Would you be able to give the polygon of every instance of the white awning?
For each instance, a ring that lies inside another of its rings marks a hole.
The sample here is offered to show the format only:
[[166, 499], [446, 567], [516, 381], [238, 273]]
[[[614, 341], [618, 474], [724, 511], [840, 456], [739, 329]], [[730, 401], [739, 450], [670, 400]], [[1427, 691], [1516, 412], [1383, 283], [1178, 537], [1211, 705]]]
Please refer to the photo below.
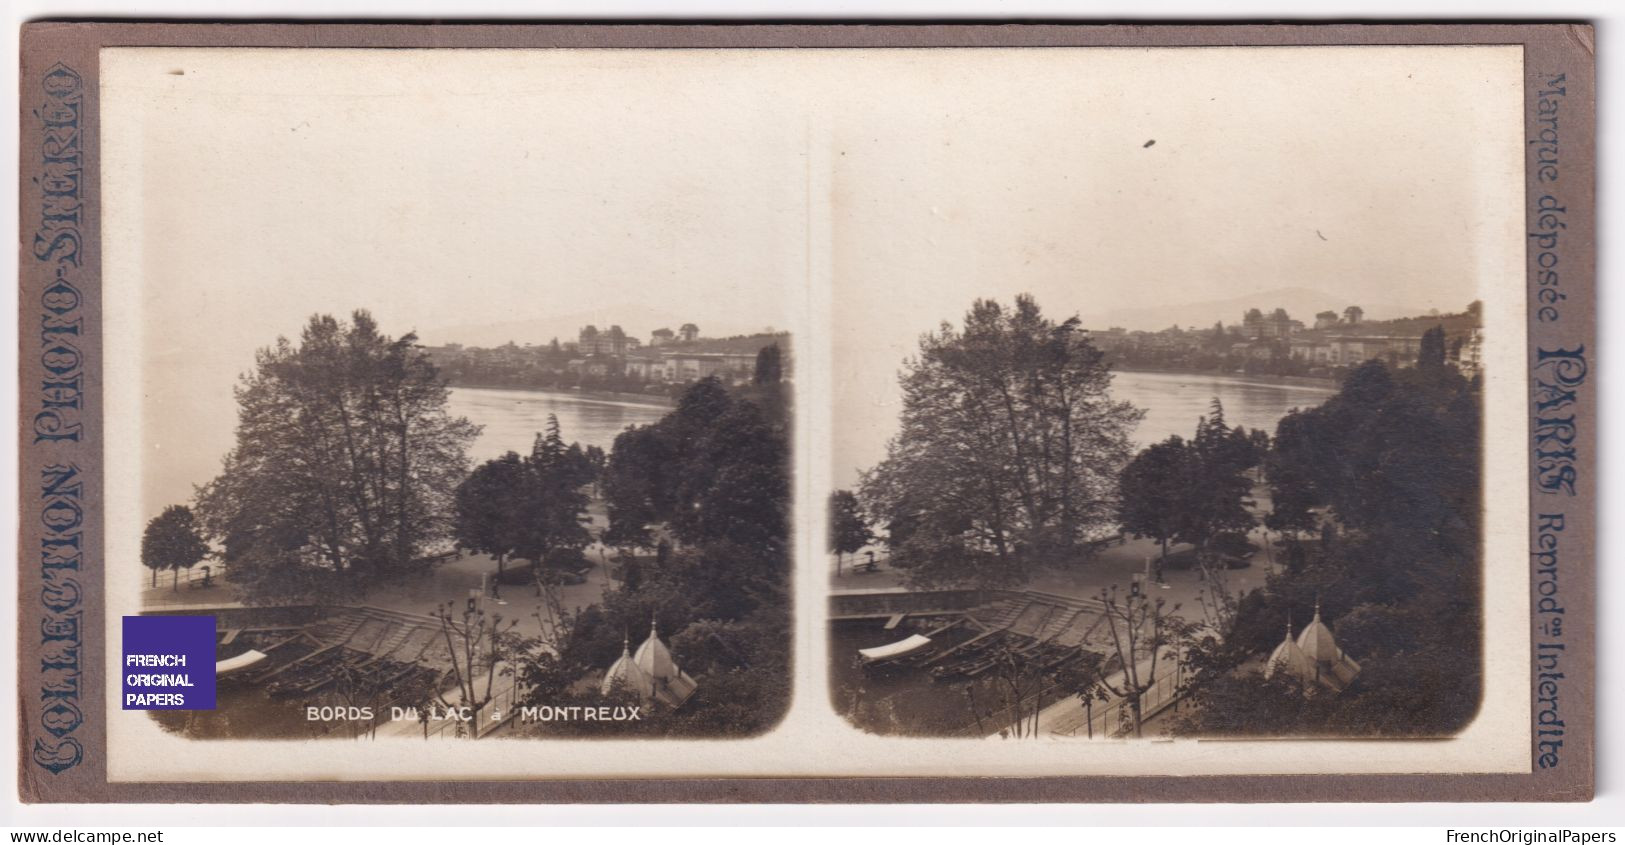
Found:
[[918, 650], [931, 644], [932, 640], [928, 637], [916, 634], [900, 641], [881, 646], [859, 650], [860, 656], [866, 660], [873, 661], [890, 659], [902, 656]]
[[222, 661], [217, 661], [216, 668], [216, 677], [223, 677], [227, 675], [253, 666], [266, 659], [267, 655], [256, 650], [251, 650]]

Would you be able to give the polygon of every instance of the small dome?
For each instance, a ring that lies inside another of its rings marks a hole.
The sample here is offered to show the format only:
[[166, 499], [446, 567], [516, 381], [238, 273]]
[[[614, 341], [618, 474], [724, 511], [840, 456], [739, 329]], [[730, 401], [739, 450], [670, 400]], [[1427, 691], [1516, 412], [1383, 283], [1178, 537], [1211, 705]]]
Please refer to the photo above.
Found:
[[630, 652], [628, 641], [623, 640], [623, 653], [607, 671], [600, 686], [600, 693], [607, 696], [618, 686], [634, 693], [647, 700], [652, 694], [654, 685], [651, 677], [640, 668]]
[[1337, 646], [1332, 630], [1322, 621], [1318, 599], [1313, 619], [1294, 642], [1291, 636], [1289, 622], [1286, 638], [1275, 650], [1266, 669], [1267, 678], [1278, 663], [1287, 666], [1301, 679], [1307, 689], [1325, 688], [1335, 693], [1344, 690], [1360, 672], [1360, 665]]
[[680, 670], [675, 664], [668, 649], [659, 638], [655, 624], [652, 620], [649, 638], [641, 644], [634, 657], [639, 668], [653, 679], [660, 680], [667, 680], [679, 674]]
[[1322, 622], [1318, 602], [1312, 622], [1300, 633], [1297, 641], [1299, 646], [1310, 659], [1317, 662], [1326, 661], [1337, 661], [1343, 658], [1342, 650], [1338, 648], [1331, 630]]
[[607, 694], [617, 682], [634, 691], [647, 703], [651, 699], [673, 709], [682, 705], [696, 690], [698, 683], [676, 665], [669, 650], [659, 638], [655, 624], [652, 620], [650, 634], [635, 653], [630, 652], [628, 643], [623, 642], [623, 654], [606, 673], [601, 690]]
[[1284, 640], [1274, 649], [1267, 662], [1264, 671], [1264, 677], [1269, 678], [1279, 671], [1287, 672], [1306, 684], [1312, 683], [1314, 675], [1314, 665], [1291, 635], [1289, 622]]

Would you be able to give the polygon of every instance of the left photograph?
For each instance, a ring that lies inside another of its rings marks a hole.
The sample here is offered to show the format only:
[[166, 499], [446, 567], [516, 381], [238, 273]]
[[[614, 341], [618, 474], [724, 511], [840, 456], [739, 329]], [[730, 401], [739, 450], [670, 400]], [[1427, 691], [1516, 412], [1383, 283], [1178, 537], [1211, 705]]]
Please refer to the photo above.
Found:
[[123, 230], [107, 234], [105, 326], [115, 449], [109, 515], [109, 604], [118, 614], [212, 616], [216, 623], [217, 708], [147, 713], [166, 732], [191, 739], [749, 737], [772, 729], [790, 703], [790, 452], [795, 351], [790, 291], [805, 272], [803, 134], [765, 91], [732, 90], [706, 66], [666, 62], [656, 85], [642, 57], [557, 54], [537, 80], [500, 52], [472, 52], [453, 62], [404, 51], [332, 51], [335, 61], [312, 61], [312, 51], [127, 50], [102, 53], [106, 207]]

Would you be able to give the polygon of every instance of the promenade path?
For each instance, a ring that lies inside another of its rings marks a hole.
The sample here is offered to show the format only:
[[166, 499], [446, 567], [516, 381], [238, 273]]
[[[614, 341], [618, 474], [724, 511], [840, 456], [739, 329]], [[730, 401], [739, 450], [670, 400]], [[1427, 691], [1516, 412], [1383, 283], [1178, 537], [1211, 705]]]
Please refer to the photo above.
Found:
[[[456, 613], [460, 613], [462, 604], [471, 590], [479, 591], [484, 577], [489, 597], [489, 583], [495, 579], [497, 565], [494, 558], [484, 555], [468, 555], [435, 567], [429, 574], [375, 587], [353, 603], [422, 615], [431, 615], [441, 603], [451, 601], [457, 604]], [[533, 586], [504, 584], [500, 588], [500, 599], [487, 600], [486, 611], [501, 614], [505, 620], [518, 620], [516, 632], [525, 636], [536, 636], [541, 630], [541, 620], [536, 614], [546, 612]], [[588, 547], [586, 554], [594, 565], [585, 575], [584, 583], [559, 587], [560, 603], [565, 611], [573, 611], [600, 602], [610, 583], [597, 547]], [[510, 562], [509, 566], [524, 566], [525, 562]]]
[[[459, 611], [470, 590], [477, 590], [495, 580], [498, 565], [492, 556], [470, 553], [432, 568], [428, 572], [378, 586], [343, 604], [366, 605], [410, 614], [431, 615], [442, 603], [455, 602]], [[210, 587], [202, 587], [202, 565], [181, 574], [178, 591], [172, 587], [172, 573], [160, 574], [157, 587], [149, 587], [150, 579], [144, 580], [140, 606], [148, 610], [176, 610], [243, 606], [231, 588], [229, 571], [214, 563]], [[517, 620], [516, 634], [535, 636], [543, 629], [540, 614], [547, 612], [532, 585], [501, 585], [499, 600], [488, 600], [487, 610], [501, 613], [505, 620]], [[599, 602], [612, 583], [605, 567], [609, 552], [595, 543], [585, 550], [585, 557], [593, 563], [583, 583], [559, 587], [561, 607], [568, 613]], [[595, 500], [588, 508], [595, 527], [606, 524], [602, 503]], [[522, 561], [509, 561], [508, 567], [527, 565]]]
[[[1160, 555], [1160, 545], [1151, 540], [1131, 539], [1125, 543], [1111, 546], [1093, 559], [1073, 569], [1047, 569], [1034, 574], [1028, 581], [1012, 588], [1047, 592], [1079, 599], [1097, 599], [1102, 591], [1115, 585], [1126, 594], [1135, 574], [1144, 572], [1146, 560]], [[1200, 620], [1203, 614], [1197, 598], [1206, 590], [1199, 571], [1194, 569], [1164, 571], [1164, 584], [1153, 587], [1153, 594], [1165, 599], [1168, 608], [1179, 605], [1178, 615], [1188, 620]], [[883, 566], [873, 573], [853, 573], [848, 565], [843, 565], [843, 575], [834, 576], [834, 561], [830, 558], [832, 592], [906, 590], [901, 572]], [[1228, 571], [1228, 585], [1233, 593], [1245, 592], [1263, 586], [1270, 569], [1265, 553], [1261, 551], [1254, 557], [1252, 567]], [[1189, 546], [1173, 545], [1169, 552], [1188, 550]]]
[[[448, 601], [457, 604], [457, 613], [470, 592], [494, 580], [497, 569], [496, 559], [486, 555], [467, 555], [435, 567], [427, 573], [376, 587], [343, 604], [364, 605], [418, 615], [432, 615], [438, 606]], [[228, 578], [214, 577], [209, 588], [188, 587], [183, 577], [180, 590], [175, 592], [161, 579], [159, 588], [144, 588], [141, 607], [148, 610], [185, 610], [244, 606], [235, 598]], [[543, 627], [539, 613], [546, 613], [542, 602], [531, 585], [502, 585], [499, 600], [487, 600], [487, 611], [503, 614], [504, 620], [518, 620], [515, 632], [525, 636], [537, 636]], [[560, 601], [564, 611], [573, 611], [601, 601], [609, 583], [599, 546], [591, 546], [585, 552], [593, 564], [582, 584], [560, 586]], [[508, 566], [525, 566], [521, 560]]]

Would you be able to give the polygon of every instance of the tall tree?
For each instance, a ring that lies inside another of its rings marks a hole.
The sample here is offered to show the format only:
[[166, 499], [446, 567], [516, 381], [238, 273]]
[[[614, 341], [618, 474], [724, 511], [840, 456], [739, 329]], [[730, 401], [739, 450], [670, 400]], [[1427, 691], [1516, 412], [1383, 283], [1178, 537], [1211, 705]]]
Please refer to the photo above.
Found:
[[1123, 529], [1138, 536], [1154, 538], [1160, 543], [1162, 560], [1167, 558], [1169, 542], [1181, 531], [1182, 513], [1193, 481], [1192, 453], [1185, 441], [1176, 435], [1143, 449], [1124, 469], [1120, 483], [1119, 519]]
[[1179, 512], [1178, 539], [1195, 546], [1195, 557], [1207, 585], [1203, 606], [1208, 622], [1221, 637], [1226, 636], [1233, 621], [1237, 597], [1230, 595], [1219, 542], [1228, 537], [1243, 536], [1257, 523], [1251, 509], [1249, 470], [1261, 459], [1249, 435], [1239, 426], [1233, 430], [1227, 427], [1221, 402], [1215, 397], [1212, 401], [1209, 414], [1199, 419], [1195, 436], [1190, 442], [1190, 464], [1189, 487]]
[[589, 499], [584, 489], [594, 476], [592, 463], [578, 443], [565, 446], [556, 416], [550, 414], [547, 433], [537, 435], [532, 455], [525, 462], [523, 480], [516, 503], [514, 554], [540, 566], [551, 560], [578, 559], [581, 551], [592, 541], [587, 510]]
[[1424, 369], [1438, 369], [1444, 366], [1446, 358], [1445, 332], [1442, 326], [1436, 326], [1425, 331], [1421, 337], [1420, 342], [1417, 366]]
[[178, 590], [178, 574], [181, 569], [189, 568], [204, 559], [209, 553], [209, 548], [200, 535], [192, 510], [184, 505], [170, 505], [148, 523], [142, 539], [141, 556], [143, 565], [152, 571], [152, 586], [156, 586], [157, 575], [162, 570], [172, 570], [175, 576], [174, 589]]
[[671, 513], [677, 459], [671, 445], [656, 426], [637, 426], [628, 428], [616, 437], [605, 466], [602, 483], [609, 523], [603, 539], [609, 545], [625, 549], [654, 547], [656, 541], [650, 527]]
[[383, 335], [368, 312], [356, 311], [348, 323], [323, 314], [310, 318], [297, 345], [284, 338], [257, 353], [255, 370], [244, 376], [235, 393], [239, 408], [236, 441], [219, 476], [198, 491], [198, 512], [209, 533], [222, 542], [237, 583], [249, 601], [286, 599], [332, 588], [342, 589], [399, 571], [451, 537], [452, 492], [468, 471], [467, 448], [480, 428], [447, 412], [447, 388], [412, 333], [396, 339]]
[[782, 363], [781, 350], [776, 342], [760, 349], [756, 357], [753, 382], [758, 385], [778, 383], [782, 378]]
[[828, 546], [830, 551], [837, 555], [837, 570], [843, 556], [860, 550], [871, 542], [873, 537], [857, 496], [849, 490], [838, 490], [831, 493], [828, 505]]
[[1276, 436], [1263, 464], [1271, 501], [1271, 511], [1265, 518], [1265, 525], [1271, 530], [1280, 532], [1295, 542], [1299, 536], [1315, 531], [1318, 521], [1312, 509], [1322, 504], [1308, 469], [1317, 459], [1302, 453], [1315, 447], [1307, 430], [1309, 419], [1302, 411], [1292, 410], [1278, 422]]
[[920, 339], [919, 355], [905, 363], [900, 434], [889, 444], [886, 460], [864, 476], [860, 491], [869, 512], [893, 522], [904, 518], [912, 527], [906, 539], [891, 538], [894, 559], [920, 583], [974, 582], [992, 584], [1019, 581], [1033, 563], [1076, 561], [1092, 538], [1109, 529], [1116, 516], [1117, 479], [1130, 454], [1128, 434], [1143, 412], [1109, 397], [1111, 373], [1075, 317], [1057, 323], [1045, 317], [1031, 296], [1022, 295], [1010, 309], [992, 300], [977, 300], [960, 330], [948, 324]]
[[506, 558], [514, 553], [521, 543], [523, 501], [529, 481], [529, 471], [517, 453], [511, 452], [481, 464], [458, 486], [454, 498], [454, 536], [459, 547], [495, 557], [498, 563], [498, 579], [502, 576]]

